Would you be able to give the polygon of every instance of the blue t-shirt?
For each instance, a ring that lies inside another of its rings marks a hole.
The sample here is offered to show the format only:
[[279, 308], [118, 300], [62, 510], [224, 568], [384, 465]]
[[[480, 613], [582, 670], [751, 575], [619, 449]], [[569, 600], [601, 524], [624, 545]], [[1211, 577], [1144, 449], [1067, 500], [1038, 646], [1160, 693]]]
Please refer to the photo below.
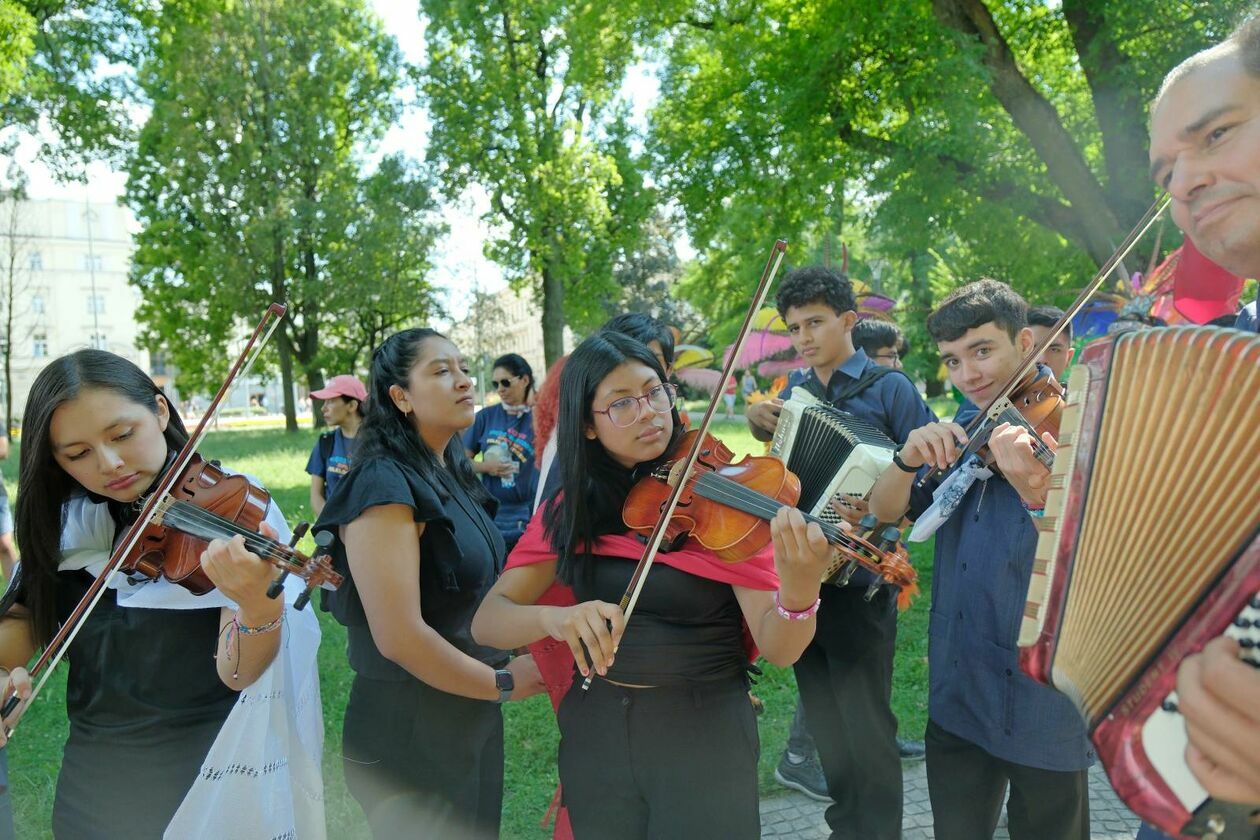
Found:
[[333, 446], [326, 462], [321, 449], [321, 442], [317, 440], [306, 467], [308, 474], [323, 478], [325, 482], [324, 497], [326, 501], [331, 499], [338, 483], [349, 471], [353, 457], [354, 446], [356, 438], [346, 438], [339, 427], [333, 430]]
[[520, 537], [533, 512], [533, 501], [537, 488], [538, 474], [535, 462], [534, 434], [532, 410], [518, 415], [509, 415], [501, 403], [486, 407], [478, 412], [472, 426], [464, 434], [464, 447], [475, 455], [498, 443], [506, 446], [511, 456], [519, 467], [511, 486], [505, 487], [500, 477], [484, 473], [479, 476], [487, 490], [499, 503], [494, 523], [509, 545]]

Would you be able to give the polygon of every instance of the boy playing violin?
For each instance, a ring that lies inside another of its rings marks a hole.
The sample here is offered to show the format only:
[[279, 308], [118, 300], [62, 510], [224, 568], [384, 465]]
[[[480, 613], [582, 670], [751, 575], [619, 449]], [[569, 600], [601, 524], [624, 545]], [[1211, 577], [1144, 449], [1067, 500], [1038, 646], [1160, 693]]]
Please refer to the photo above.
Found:
[[910, 433], [893, 463], [877, 482], [869, 497], [870, 511], [882, 520], [927, 516], [943, 521], [937, 530], [929, 640], [929, 721], [926, 740], [929, 790], [937, 840], [971, 840], [993, 836], [1008, 783], [1010, 787], [1009, 830], [1013, 839], [1062, 840], [1089, 837], [1087, 769], [1095, 758], [1079, 715], [1066, 696], [1025, 676], [1019, 668], [1016, 641], [1038, 535], [1031, 519], [1044, 507], [1049, 470], [1033, 455], [1033, 440], [1025, 429], [1004, 425], [996, 427], [988, 443], [1000, 474], [968, 458], [950, 473], [965, 491], [954, 510], [928, 510], [938, 478], [921, 489], [914, 487], [917, 475], [935, 469], [948, 470], [968, 440], [963, 427], [995, 397], [1034, 346], [1025, 301], [1006, 284], [986, 278], [955, 290], [927, 320], [952, 381], [966, 397], [953, 422], [928, 423]]

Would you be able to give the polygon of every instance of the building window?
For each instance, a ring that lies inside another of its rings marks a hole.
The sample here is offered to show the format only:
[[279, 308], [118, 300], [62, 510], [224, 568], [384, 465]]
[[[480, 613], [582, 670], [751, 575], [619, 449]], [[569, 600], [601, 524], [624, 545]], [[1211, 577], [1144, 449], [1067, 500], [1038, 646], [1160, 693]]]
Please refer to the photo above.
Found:
[[102, 257], [99, 255], [90, 254], [84, 256], [84, 270], [89, 271], [102, 270], [103, 266]]
[[87, 300], [88, 314], [104, 314], [105, 310], [105, 299], [103, 295], [88, 295]]
[[151, 372], [153, 376], [165, 376], [169, 374], [168, 367], [169, 363], [165, 351], [156, 351], [151, 354], [150, 361]]
[[42, 261], [42, 253], [37, 251], [30, 253], [28, 260], [28, 265], [30, 270], [42, 270], [43, 266]]
[[35, 358], [44, 358], [48, 356], [48, 342], [46, 333], [35, 333], [32, 337], [32, 356]]
[[102, 333], [92, 333], [90, 344], [93, 349], [102, 350], [108, 350], [106, 336]]
[[44, 298], [41, 294], [37, 294], [32, 297], [31, 304], [31, 312], [36, 315], [41, 315], [45, 314], [45, 302]]

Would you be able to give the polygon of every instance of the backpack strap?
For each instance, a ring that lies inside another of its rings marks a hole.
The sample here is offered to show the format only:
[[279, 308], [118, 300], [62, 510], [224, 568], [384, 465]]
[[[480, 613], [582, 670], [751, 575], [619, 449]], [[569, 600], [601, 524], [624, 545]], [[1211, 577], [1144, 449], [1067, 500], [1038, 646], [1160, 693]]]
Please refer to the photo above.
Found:
[[322, 433], [319, 438], [319, 449], [322, 459], [326, 466], [333, 453], [335, 442], [335, 430]]
[[840, 403], [858, 396], [886, 375], [898, 372], [888, 367], [873, 365], [866, 370], [859, 378], [839, 390], [835, 397], [826, 401], [836, 406]]

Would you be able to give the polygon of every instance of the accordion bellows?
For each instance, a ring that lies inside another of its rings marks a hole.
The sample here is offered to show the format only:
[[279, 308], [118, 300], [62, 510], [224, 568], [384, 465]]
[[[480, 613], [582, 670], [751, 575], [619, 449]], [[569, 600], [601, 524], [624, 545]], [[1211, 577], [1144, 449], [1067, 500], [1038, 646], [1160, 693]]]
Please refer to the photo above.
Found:
[[1055, 462], [1019, 639], [1023, 670], [1068, 695], [1081, 711], [1113, 783], [1132, 808], [1167, 830], [1178, 831], [1202, 799], [1179, 758], [1184, 746], [1184, 726], [1175, 715], [1175, 676], [1181, 660], [1227, 630], [1254, 653], [1256, 626], [1249, 616], [1260, 588], [1260, 336], [1235, 330], [1203, 327], [1179, 327], [1130, 333], [1089, 344], [1071, 376]]

